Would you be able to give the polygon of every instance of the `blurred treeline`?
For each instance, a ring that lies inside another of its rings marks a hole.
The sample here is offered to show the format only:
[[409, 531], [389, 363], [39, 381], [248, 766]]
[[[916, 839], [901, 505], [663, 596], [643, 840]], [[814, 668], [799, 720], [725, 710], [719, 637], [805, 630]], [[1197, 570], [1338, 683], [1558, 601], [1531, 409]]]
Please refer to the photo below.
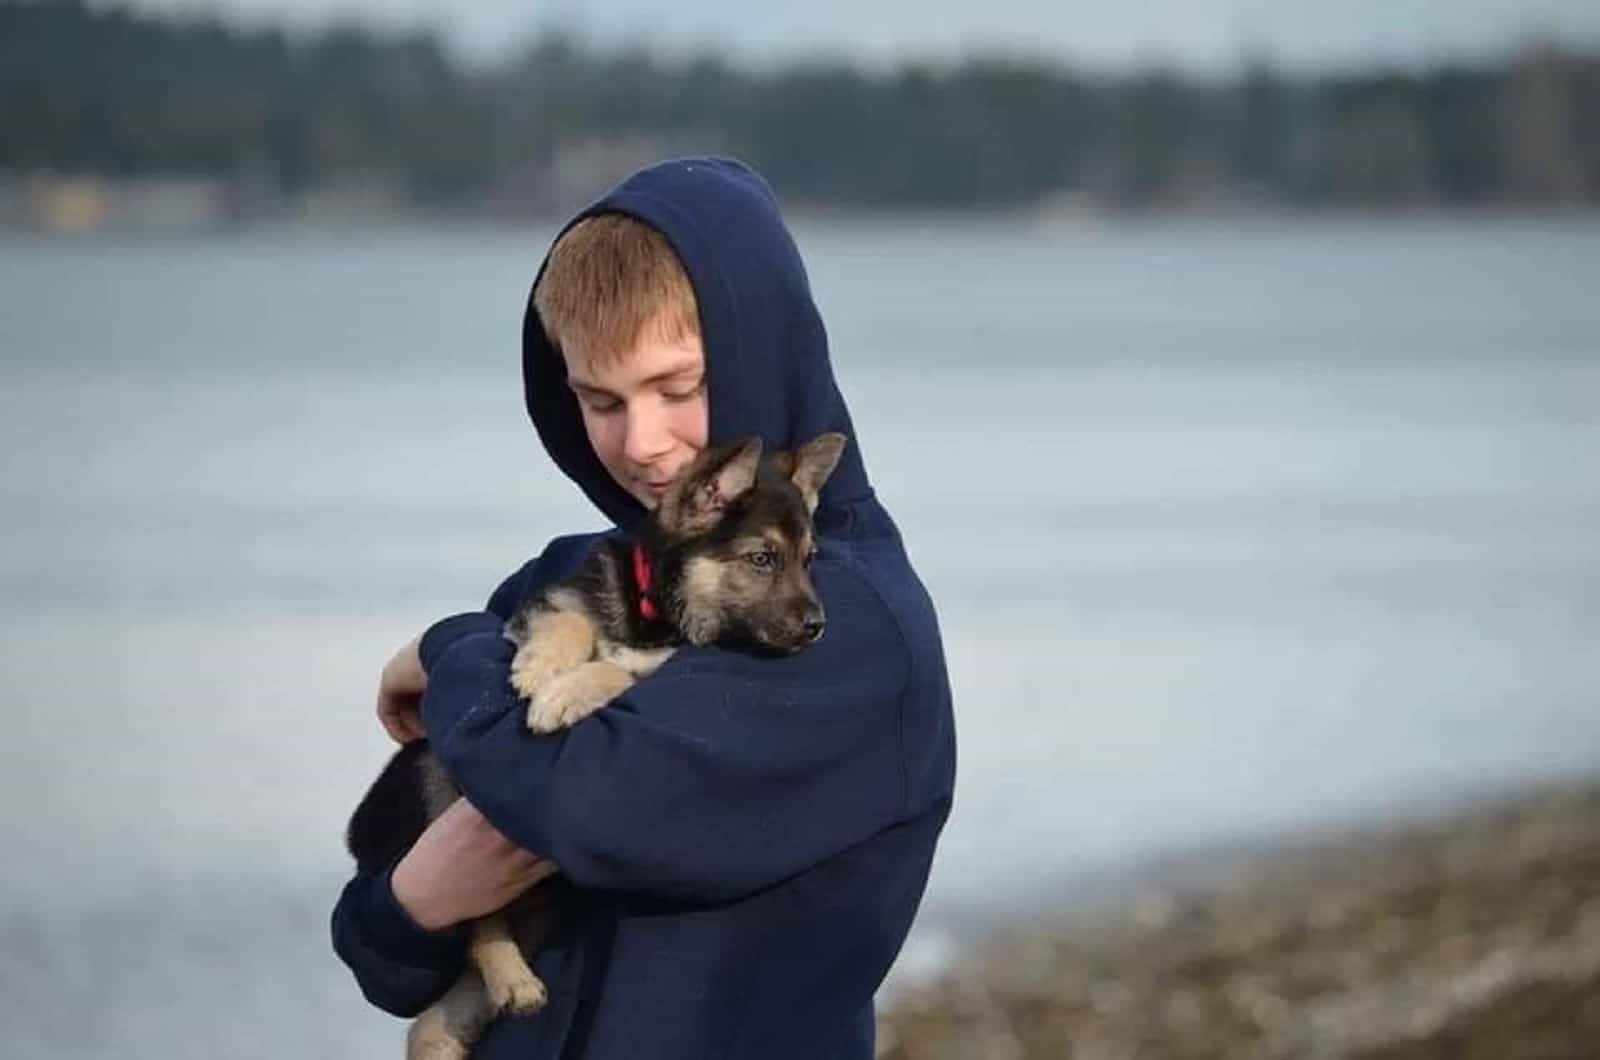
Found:
[[1233, 79], [1198, 80], [1158, 70], [1120, 76], [1084, 76], [1062, 66], [997, 58], [869, 73], [839, 60], [753, 72], [713, 56], [670, 62], [633, 49], [600, 50], [555, 31], [538, 38], [515, 62], [484, 71], [455, 64], [431, 35], [383, 36], [357, 26], [308, 35], [234, 27], [214, 19], [137, 14], [72, 0], [0, 1], [0, 170], [117, 176], [249, 175], [290, 197], [343, 182], [379, 182], [403, 202], [441, 207], [535, 210], [560, 207], [634, 164], [670, 152], [734, 153], [759, 165], [786, 196], [802, 202], [880, 207], [1001, 207], [1055, 203], [1121, 207], [1219, 204], [1473, 206], [1600, 202], [1600, 56], [1540, 45], [1491, 65], [1334, 76], [1285, 75], [1260, 62]]

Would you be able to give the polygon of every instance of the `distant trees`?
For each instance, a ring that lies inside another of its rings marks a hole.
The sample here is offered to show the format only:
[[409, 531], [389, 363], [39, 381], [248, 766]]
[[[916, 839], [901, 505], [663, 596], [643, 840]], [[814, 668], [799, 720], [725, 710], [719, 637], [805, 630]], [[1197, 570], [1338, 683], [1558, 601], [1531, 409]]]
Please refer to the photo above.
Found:
[[231, 27], [208, 18], [155, 17], [71, 0], [0, 0], [0, 168], [126, 175], [264, 173], [290, 196], [340, 180], [382, 178], [419, 203], [546, 209], [657, 153], [716, 150], [748, 157], [794, 200], [879, 207], [1007, 207], [1072, 195], [1127, 209], [1241, 199], [1295, 205], [1593, 203], [1600, 199], [1600, 57], [1539, 46], [1497, 67], [1320, 78], [1287, 77], [1257, 60], [1230, 83], [1200, 82], [1157, 70], [1124, 77], [1085, 78], [1053, 66], [981, 58], [950, 69], [911, 64], [889, 73], [867, 73], [842, 63], [812, 62], [759, 73], [733, 67], [713, 55], [669, 64], [637, 51], [596, 51], [556, 32], [540, 37], [515, 63], [485, 72], [458, 68], [430, 35], [383, 36], [352, 26], [306, 37]]
[[0, 3], [0, 166], [23, 170], [43, 168], [122, 175], [150, 173], [216, 173], [251, 164], [271, 164], [285, 190], [293, 192], [343, 173], [377, 171], [401, 176], [421, 199], [470, 193], [488, 179], [486, 101], [477, 84], [447, 63], [436, 41], [425, 35], [382, 40], [352, 26], [298, 42], [275, 30], [236, 30], [207, 19], [160, 18], [86, 5], [82, 0]]

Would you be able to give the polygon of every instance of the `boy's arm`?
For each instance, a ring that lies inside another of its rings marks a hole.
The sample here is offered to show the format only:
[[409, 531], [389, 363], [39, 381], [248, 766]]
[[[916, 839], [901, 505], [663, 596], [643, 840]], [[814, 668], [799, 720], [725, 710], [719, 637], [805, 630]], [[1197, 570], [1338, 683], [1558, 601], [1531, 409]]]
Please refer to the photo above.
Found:
[[813, 572], [830, 618], [827, 636], [796, 657], [767, 660], [715, 649], [684, 649], [656, 674], [623, 693], [610, 706], [565, 732], [540, 737], [529, 732], [506, 675], [514, 648], [500, 636], [495, 616], [478, 612], [447, 619], [424, 635], [420, 652], [430, 680], [422, 708], [434, 748], [470, 801], [509, 839], [555, 861], [573, 884], [703, 902], [735, 899], [798, 873], [947, 798], [948, 690], [918, 690], [905, 639], [888, 607], [860, 578], [836, 565], [819, 562]]
[[344, 888], [333, 912], [331, 925], [334, 950], [354, 974], [365, 997], [376, 1006], [399, 1017], [416, 1016], [444, 994], [462, 972], [466, 951], [465, 934], [458, 929], [430, 933], [417, 925], [396, 901], [387, 871], [379, 874], [357, 874]]
[[[459, 976], [465, 957], [464, 936], [460, 929], [428, 930], [417, 923], [395, 896], [392, 868], [378, 874], [356, 874], [343, 890], [332, 915], [333, 948], [353, 972], [365, 996], [377, 1006], [398, 1016], [414, 1016], [440, 997]], [[559, 575], [558, 564], [571, 561], [572, 539], [560, 539], [510, 577], [491, 596], [485, 618], [502, 623], [527, 593]], [[379, 716], [393, 736], [395, 730], [385, 716], [383, 686], [395, 692], [396, 713], [404, 711], [401, 694], [411, 689], [419, 699], [427, 680], [417, 658], [414, 671], [401, 658], [417, 650], [414, 642], [392, 659], [380, 684]]]
[[466, 800], [456, 800], [421, 836], [392, 869], [358, 876], [346, 888], [335, 909], [332, 926], [335, 951], [349, 964], [368, 999], [396, 1015], [413, 1015], [435, 1001], [459, 976], [465, 950], [460, 924], [504, 908], [527, 889], [557, 871], [554, 865], [506, 839]]

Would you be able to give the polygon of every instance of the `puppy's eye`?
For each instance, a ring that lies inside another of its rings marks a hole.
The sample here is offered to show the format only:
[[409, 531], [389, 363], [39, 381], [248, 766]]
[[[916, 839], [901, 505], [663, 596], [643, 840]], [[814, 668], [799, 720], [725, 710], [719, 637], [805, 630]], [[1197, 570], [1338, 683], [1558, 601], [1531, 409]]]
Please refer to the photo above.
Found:
[[817, 553], [815, 549], [811, 549], [805, 556], [803, 560], [804, 566], [808, 568], [811, 566], [816, 557]]
[[746, 558], [755, 568], [764, 570], [769, 569], [775, 564], [775, 555], [769, 551], [755, 551], [747, 554]]

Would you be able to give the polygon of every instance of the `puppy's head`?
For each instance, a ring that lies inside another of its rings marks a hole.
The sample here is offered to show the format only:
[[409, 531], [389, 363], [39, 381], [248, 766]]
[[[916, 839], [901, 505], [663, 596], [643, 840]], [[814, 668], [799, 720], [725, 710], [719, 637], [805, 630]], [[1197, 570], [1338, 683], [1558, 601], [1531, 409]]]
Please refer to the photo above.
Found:
[[759, 438], [704, 450], [674, 482], [651, 517], [661, 545], [661, 592], [669, 617], [688, 641], [699, 645], [729, 639], [778, 653], [794, 653], [823, 636], [826, 619], [808, 572], [815, 549], [812, 518], [822, 486], [836, 466], [846, 441], [842, 434], [826, 432], [795, 450], [764, 455]]

